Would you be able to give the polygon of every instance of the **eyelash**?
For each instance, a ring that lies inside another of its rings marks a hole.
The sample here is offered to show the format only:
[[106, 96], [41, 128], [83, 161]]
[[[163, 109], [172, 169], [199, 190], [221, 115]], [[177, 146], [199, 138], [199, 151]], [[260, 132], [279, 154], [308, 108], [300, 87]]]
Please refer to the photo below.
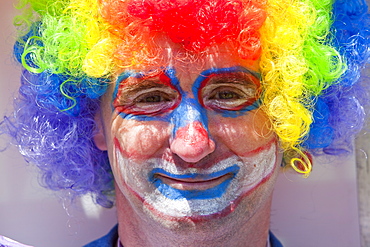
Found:
[[[134, 102], [139, 103], [155, 103], [164, 102], [160, 99], [165, 99], [164, 101], [171, 101], [170, 96], [165, 93], [159, 91], [155, 91], [153, 92], [146, 93], [142, 95], [141, 95], [136, 98], [135, 98]], [[161, 101], [144, 101], [149, 98], [153, 98], [154, 97], [159, 97], [159, 100]]]
[[221, 100], [226, 100], [235, 99], [236, 96], [239, 100], [242, 96], [238, 93], [233, 90], [235, 89], [223, 88], [215, 88], [210, 94], [208, 98], [208, 99]]

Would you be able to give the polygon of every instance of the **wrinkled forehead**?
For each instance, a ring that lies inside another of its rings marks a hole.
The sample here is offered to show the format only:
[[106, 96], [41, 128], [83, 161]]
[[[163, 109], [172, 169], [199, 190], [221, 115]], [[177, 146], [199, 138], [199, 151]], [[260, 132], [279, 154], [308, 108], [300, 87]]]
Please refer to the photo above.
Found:
[[185, 49], [177, 44], [175, 44], [170, 41], [163, 42], [164, 41], [156, 42], [159, 46], [156, 51], [158, 56], [149, 63], [141, 63], [135, 66], [128, 68], [123, 68], [116, 73], [116, 76], [126, 72], [127, 70], [149, 76], [162, 72], [168, 69], [170, 69], [174, 71], [178, 77], [185, 75], [195, 78], [205, 71], [212, 68], [227, 68], [240, 66], [255, 72], [259, 72], [259, 60], [249, 60], [241, 59], [233, 47], [228, 44], [215, 45], [208, 49], [208, 48], [201, 53], [195, 54], [190, 51]]

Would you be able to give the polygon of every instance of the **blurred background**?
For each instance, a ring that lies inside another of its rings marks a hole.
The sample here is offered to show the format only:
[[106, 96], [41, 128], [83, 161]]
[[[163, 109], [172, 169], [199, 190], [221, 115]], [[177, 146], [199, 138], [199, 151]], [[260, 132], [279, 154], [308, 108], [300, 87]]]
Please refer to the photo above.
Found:
[[[285, 247], [310, 247], [333, 246], [345, 247], [370, 246], [369, 236], [370, 208], [369, 198], [370, 192], [370, 185], [369, 166], [367, 156], [370, 138], [365, 134], [359, 138], [357, 145], [357, 161], [356, 153], [351, 156], [337, 159], [320, 157], [314, 160], [314, 168], [310, 178], [305, 178], [291, 171], [280, 174], [274, 196], [271, 223], [271, 229], [283, 243]], [[63, 194], [55, 193], [40, 187], [38, 183], [38, 173], [31, 165], [25, 163], [15, 147], [8, 144], [6, 139], [1, 138], [0, 149], [7, 149], [0, 153], [0, 234], [9, 237], [25, 244], [41, 247], [78, 247], [104, 235], [116, 224], [115, 209], [105, 209], [91, 204], [91, 199], [87, 196], [72, 203], [63, 199]], [[19, 84], [20, 68], [12, 58], [12, 48], [16, 34], [11, 20], [17, 14], [13, 7], [15, 1], [1, 0], [0, 6], [0, 116], [12, 113], [12, 100], [16, 93]], [[360, 185], [357, 190], [358, 180]], [[356, 174], [356, 162], [358, 171]]]

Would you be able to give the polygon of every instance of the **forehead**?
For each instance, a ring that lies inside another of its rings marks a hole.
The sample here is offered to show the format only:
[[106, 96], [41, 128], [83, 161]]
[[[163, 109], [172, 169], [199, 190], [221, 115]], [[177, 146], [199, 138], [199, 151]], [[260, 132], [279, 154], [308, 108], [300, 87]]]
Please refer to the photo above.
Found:
[[130, 74], [134, 74], [146, 77], [154, 76], [168, 69], [172, 70], [180, 81], [193, 81], [203, 72], [210, 69], [226, 68], [238, 66], [241, 66], [251, 71], [259, 72], [259, 60], [249, 60], [241, 59], [238, 53], [233, 46], [229, 44], [215, 45], [206, 49], [200, 53], [194, 53], [168, 40], [161, 39], [157, 42], [158, 46], [156, 58], [152, 60], [148, 63], [136, 65], [129, 68], [120, 70], [116, 75], [118, 77], [129, 71]]

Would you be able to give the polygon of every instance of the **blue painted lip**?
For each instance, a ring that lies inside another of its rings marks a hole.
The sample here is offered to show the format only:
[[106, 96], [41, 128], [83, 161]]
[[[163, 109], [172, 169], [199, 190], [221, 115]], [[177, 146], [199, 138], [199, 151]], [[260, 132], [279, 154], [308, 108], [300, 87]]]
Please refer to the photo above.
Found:
[[[240, 169], [236, 164], [221, 171], [209, 174], [190, 173], [188, 174], [178, 175], [167, 172], [160, 168], [156, 168], [151, 171], [149, 175], [149, 182], [153, 183], [156, 188], [166, 197], [173, 200], [178, 200], [182, 199], [189, 200], [197, 200], [212, 199], [221, 197], [226, 191], [230, 183], [235, 177], [238, 173]], [[162, 174], [170, 178], [177, 179], [200, 179], [205, 181], [224, 176], [224, 175], [231, 174], [233, 175], [231, 176], [220, 184], [214, 187], [204, 190], [182, 190], [174, 188], [166, 184], [159, 178], [154, 174]]]

